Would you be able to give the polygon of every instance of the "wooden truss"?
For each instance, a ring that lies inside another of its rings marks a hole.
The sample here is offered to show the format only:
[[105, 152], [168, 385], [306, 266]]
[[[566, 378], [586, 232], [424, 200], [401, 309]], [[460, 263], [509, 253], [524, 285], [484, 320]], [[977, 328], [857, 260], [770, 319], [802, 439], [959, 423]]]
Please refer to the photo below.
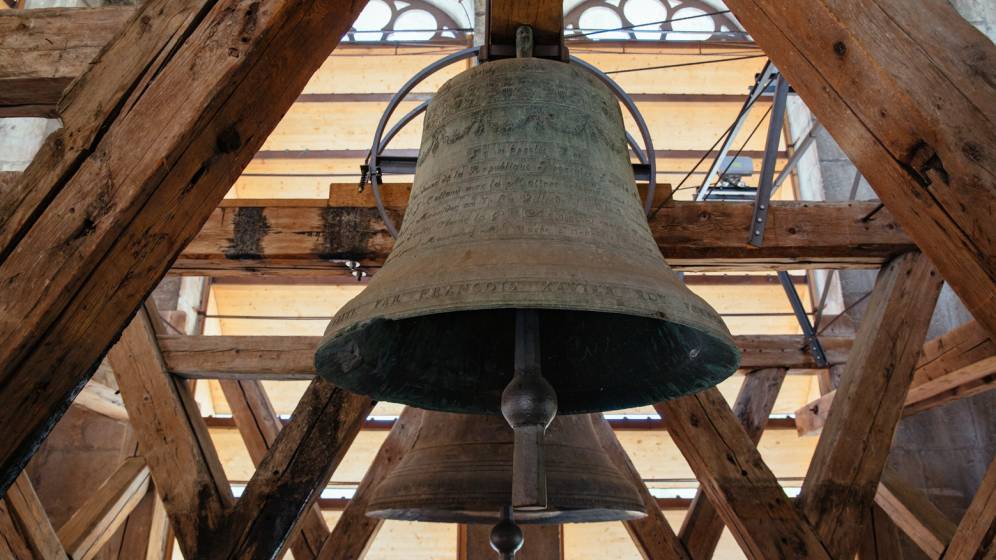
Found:
[[[329, 531], [314, 504], [374, 404], [315, 379], [284, 427], [257, 382], [267, 378], [310, 377], [314, 339], [164, 336], [160, 315], [145, 298], [168, 270], [191, 274], [310, 274], [335, 271], [328, 258], [360, 255], [363, 266], [377, 267], [392, 247], [369, 203], [279, 206], [265, 201], [215, 209], [232, 183], [365, 4], [348, 1], [149, 0], [141, 6], [72, 17], [101, 17], [108, 44], [93, 62], [83, 50], [45, 78], [0, 67], [0, 114], [59, 114], [64, 122], [22, 176], [6, 176], [0, 203], [0, 418], [6, 434], [0, 442], [0, 554], [28, 558], [89, 558], [125, 522], [128, 553], [159, 557], [166, 541], [165, 517], [187, 558], [274, 558], [290, 547], [297, 558], [360, 558], [381, 524], [363, 515], [371, 490], [417, 437], [418, 411], [402, 413], [334, 530]], [[870, 181], [888, 208], [870, 222], [866, 205], [783, 204], [772, 207], [764, 248], [748, 250], [738, 236], [744, 210], [736, 205], [673, 203], [651, 224], [665, 257], [682, 269], [882, 266], [866, 317], [855, 340], [826, 341], [833, 362], [844, 365], [839, 387], [815, 408], [823, 433], [798, 501], [788, 499], [755, 447], [787, 368], [811, 366], [799, 340], [739, 339], [750, 372], [732, 411], [715, 389], [656, 406], [672, 436], [702, 485], [685, 525], [675, 534], [642, 484], [649, 517], [626, 526], [647, 559], [709, 558], [725, 524], [750, 558], [848, 558], [881, 550], [892, 522], [933, 558], [972, 558], [993, 550], [996, 466], [992, 466], [960, 525], [943, 520], [922, 497], [884, 469], [892, 435], [901, 416], [991, 387], [996, 294], [993, 165], [996, 49], [941, 0], [925, 0], [926, 19], [891, 0], [798, 3], [773, 0], [726, 0]], [[120, 402], [96, 386], [83, 401], [93, 410], [130, 419], [138, 449], [63, 528], [52, 528], [22, 468], [108, 351], [121, 391]], [[185, 379], [221, 377], [235, 420], [258, 469], [239, 499], [234, 498]], [[979, 323], [951, 335], [949, 343], [923, 342], [942, 277], [955, 288]], [[506, 31], [523, 22], [559, 35], [561, 2], [495, 2], [489, 18]], [[368, 227], [347, 237], [348, 243], [292, 231], [325, 232], [344, 216]], [[615, 461], [638, 482], [640, 478], [610, 429], [599, 435]], [[74, 23], [44, 13], [46, 32], [61, 33]], [[559, 550], [559, 532], [545, 530], [538, 550]], [[240, 230], [239, 214], [267, 222], [262, 231]], [[35, 88], [27, 100], [12, 96], [16, 79]], [[480, 557], [469, 543], [474, 530], [464, 529], [466, 558]], [[904, 62], [923, 60], [915, 73]]]

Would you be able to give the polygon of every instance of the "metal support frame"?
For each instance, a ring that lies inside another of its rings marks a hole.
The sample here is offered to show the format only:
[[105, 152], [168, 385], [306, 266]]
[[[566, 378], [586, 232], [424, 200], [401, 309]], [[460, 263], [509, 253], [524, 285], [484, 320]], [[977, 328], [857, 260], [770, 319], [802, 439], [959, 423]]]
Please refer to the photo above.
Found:
[[769, 61], [764, 67], [752, 87], [747, 99], [738, 114], [733, 126], [727, 135], [696, 196], [696, 201], [703, 201], [707, 198], [712, 182], [716, 178], [723, 161], [733, 144], [753, 106], [763, 93], [769, 84], [778, 74], [777, 68]]
[[787, 271], [778, 271], [778, 277], [789, 300], [794, 313], [806, 339], [809, 351], [815, 360], [818, 367], [823, 368], [828, 367], [829, 364], [822, 346], [805, 310], [802, 302], [792, 282], [792, 279]]
[[[402, 128], [427, 109], [429, 101], [423, 102], [403, 116], [385, 133], [387, 124], [394, 112], [407, 95], [428, 76], [453, 63], [479, 54], [481, 47], [469, 47], [442, 58], [425, 67], [409, 79], [390, 100], [376, 128], [372, 145], [361, 171], [360, 190], [369, 181], [378, 211], [389, 233], [397, 239], [398, 233], [396, 226], [387, 214], [380, 189], [382, 173], [413, 174], [418, 158], [406, 157], [386, 157], [382, 155], [389, 143]], [[591, 72], [611, 90], [627, 109], [638, 126], [645, 149], [640, 148], [632, 134], [626, 133], [627, 142], [632, 148], [640, 163], [633, 165], [635, 178], [647, 180], [648, 186], [644, 203], [645, 213], [650, 216], [656, 189], [656, 156], [648, 126], [632, 98], [611, 78], [599, 69], [584, 61], [572, 56], [568, 60]]]
[[772, 189], [772, 195], [776, 192], [788, 177], [808, 150], [815, 142], [815, 135], [823, 127], [818, 123], [814, 123], [807, 134], [797, 144], [793, 153], [790, 157], [785, 166], [774, 181]]
[[748, 243], [756, 247], [763, 246], [764, 228], [771, 197], [774, 189], [774, 171], [777, 159], [778, 146], [780, 141], [784, 119], [789, 85], [783, 77], [779, 76], [776, 80], [776, 91], [771, 112], [758, 188], [750, 228]]

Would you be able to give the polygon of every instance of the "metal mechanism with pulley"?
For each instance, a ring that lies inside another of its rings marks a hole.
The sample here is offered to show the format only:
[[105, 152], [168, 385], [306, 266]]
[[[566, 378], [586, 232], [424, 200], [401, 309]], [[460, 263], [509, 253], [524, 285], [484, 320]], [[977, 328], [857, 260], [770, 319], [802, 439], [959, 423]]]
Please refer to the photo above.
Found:
[[[495, 515], [510, 502], [512, 519], [557, 519], [553, 443], [545, 442], [545, 432], [558, 415], [576, 415], [655, 403], [712, 387], [736, 371], [740, 356], [719, 314], [686, 287], [664, 261], [651, 234], [636, 189], [619, 105], [607, 85], [580, 65], [531, 57], [531, 32], [521, 27], [517, 34], [517, 58], [492, 61], [467, 70], [443, 85], [428, 105], [411, 198], [394, 250], [364, 291], [345, 306], [331, 322], [315, 357], [318, 373], [338, 386], [373, 398], [442, 412], [503, 416], [513, 430], [510, 487], [490, 510]], [[634, 514], [633, 506], [614, 508], [588, 504], [589, 518], [628, 519]], [[379, 512], [412, 512], [408, 518], [442, 520], [429, 508], [384, 506]], [[585, 521], [583, 514], [560, 518]]]

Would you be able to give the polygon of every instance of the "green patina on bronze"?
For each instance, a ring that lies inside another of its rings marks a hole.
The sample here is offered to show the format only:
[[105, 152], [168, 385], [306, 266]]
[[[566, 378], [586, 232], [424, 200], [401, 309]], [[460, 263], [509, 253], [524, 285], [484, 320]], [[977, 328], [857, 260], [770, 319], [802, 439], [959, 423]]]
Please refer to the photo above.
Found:
[[652, 237], [636, 191], [618, 103], [607, 88], [582, 69], [569, 64], [539, 59], [515, 59], [487, 63], [464, 72], [441, 87], [428, 108], [411, 200], [394, 250], [366, 289], [335, 316], [316, 355], [317, 372], [335, 384], [376, 399], [453, 412], [499, 414], [500, 393], [512, 377], [514, 308], [540, 309], [543, 375], [556, 389], [561, 414], [610, 410], [659, 402], [716, 385], [736, 370], [740, 356], [721, 318], [709, 305], [689, 291], [666, 265]]

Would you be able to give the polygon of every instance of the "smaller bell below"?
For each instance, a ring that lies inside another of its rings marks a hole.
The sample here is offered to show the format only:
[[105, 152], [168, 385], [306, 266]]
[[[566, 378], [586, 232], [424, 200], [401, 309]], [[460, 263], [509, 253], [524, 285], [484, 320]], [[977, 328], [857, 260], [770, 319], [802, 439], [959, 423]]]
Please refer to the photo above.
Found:
[[[375, 490], [367, 512], [369, 516], [388, 519], [458, 523], [493, 523], [499, 520], [499, 513], [511, 500], [514, 434], [501, 416], [471, 415], [425, 411], [416, 443]], [[547, 523], [554, 524], [638, 519], [645, 516], [644, 504], [635, 485], [617, 469], [600, 444], [592, 422], [606, 422], [601, 413], [557, 416], [548, 428], [543, 446], [547, 481], [547, 509], [538, 511], [515, 511], [516, 523]]]

